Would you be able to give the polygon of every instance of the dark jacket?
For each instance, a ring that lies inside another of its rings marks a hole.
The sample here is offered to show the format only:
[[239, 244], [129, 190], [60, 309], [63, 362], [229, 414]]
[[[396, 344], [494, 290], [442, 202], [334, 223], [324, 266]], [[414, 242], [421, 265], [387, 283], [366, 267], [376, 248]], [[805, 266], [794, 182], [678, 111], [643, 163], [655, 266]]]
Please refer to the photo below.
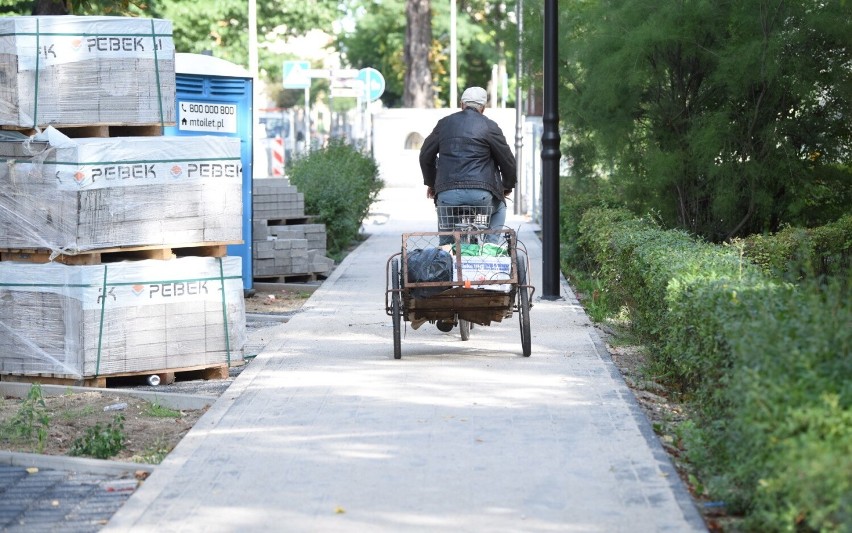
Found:
[[470, 107], [440, 119], [422, 145], [419, 158], [424, 184], [434, 189], [435, 195], [447, 190], [456, 189], [475, 188], [488, 190], [498, 199], [503, 199], [505, 191], [511, 191], [516, 185], [516, 161], [500, 127], [493, 121]]

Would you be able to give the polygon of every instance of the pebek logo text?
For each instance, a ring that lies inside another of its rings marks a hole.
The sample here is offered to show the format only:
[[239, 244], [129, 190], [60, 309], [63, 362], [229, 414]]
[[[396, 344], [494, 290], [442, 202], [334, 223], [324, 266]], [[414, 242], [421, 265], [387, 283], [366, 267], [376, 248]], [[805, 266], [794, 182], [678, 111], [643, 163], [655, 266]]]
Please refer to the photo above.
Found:
[[207, 281], [188, 281], [184, 282], [175, 282], [155, 284], [148, 285], [148, 296], [150, 300], [156, 297], [167, 298], [185, 296], [191, 296], [203, 294], [209, 294], [208, 290]]
[[156, 169], [154, 164], [140, 163], [135, 164], [119, 165], [114, 165], [99, 167], [93, 167], [91, 170], [91, 178], [93, 182], [102, 181], [136, 179], [157, 179], [157, 174]]
[[86, 39], [86, 44], [89, 52], [95, 51], [105, 52], [109, 51], [113, 52], [122, 51], [126, 52], [145, 51], [145, 46], [143, 42], [144, 37], [90, 37]]
[[211, 163], [191, 163], [187, 165], [187, 176], [190, 178], [234, 178], [240, 176], [241, 168], [238, 163], [220, 163], [215, 162]]

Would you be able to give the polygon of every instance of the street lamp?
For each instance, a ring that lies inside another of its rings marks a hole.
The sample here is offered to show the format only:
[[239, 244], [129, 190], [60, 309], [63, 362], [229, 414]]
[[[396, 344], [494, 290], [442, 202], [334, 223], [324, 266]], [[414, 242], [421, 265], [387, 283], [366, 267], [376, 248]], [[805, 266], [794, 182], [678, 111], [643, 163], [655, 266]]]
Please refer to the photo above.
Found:
[[542, 298], [553, 300], [560, 298], [559, 243], [559, 182], [560, 138], [558, 130], [558, 17], [557, 0], [545, 0], [544, 8], [544, 52], [543, 65], [544, 69], [543, 104], [542, 165], [542, 238], [543, 266], [542, 273], [543, 289]]

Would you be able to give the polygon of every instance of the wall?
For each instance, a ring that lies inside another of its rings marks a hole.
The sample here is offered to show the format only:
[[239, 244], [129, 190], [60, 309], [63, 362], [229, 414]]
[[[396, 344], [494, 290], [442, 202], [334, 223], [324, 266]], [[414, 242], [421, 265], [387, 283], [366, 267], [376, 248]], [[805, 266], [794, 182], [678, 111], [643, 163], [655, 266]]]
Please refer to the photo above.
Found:
[[[422, 176], [418, 160], [420, 144], [433, 129], [439, 119], [459, 109], [385, 109], [373, 114], [373, 154], [380, 167], [381, 176], [387, 187], [408, 187], [422, 185]], [[514, 109], [500, 109], [486, 108], [485, 115], [498, 123], [502, 129], [508, 143], [514, 153], [516, 116]], [[413, 144], [413, 149], [406, 149], [406, 140], [413, 136], [420, 135], [420, 143]]]

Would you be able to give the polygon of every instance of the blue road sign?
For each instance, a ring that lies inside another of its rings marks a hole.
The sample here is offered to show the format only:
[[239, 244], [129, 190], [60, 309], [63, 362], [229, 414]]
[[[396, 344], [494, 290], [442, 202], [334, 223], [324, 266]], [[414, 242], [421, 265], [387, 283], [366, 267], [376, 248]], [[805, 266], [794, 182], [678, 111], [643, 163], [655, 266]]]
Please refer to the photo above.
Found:
[[310, 70], [310, 61], [283, 61], [283, 88], [288, 89], [301, 89], [310, 88], [311, 83]]
[[362, 81], [364, 89], [364, 97], [370, 101], [375, 101], [382, 95], [385, 89], [385, 80], [381, 73], [375, 69], [367, 67], [360, 70], [356, 78], [361, 81]]

